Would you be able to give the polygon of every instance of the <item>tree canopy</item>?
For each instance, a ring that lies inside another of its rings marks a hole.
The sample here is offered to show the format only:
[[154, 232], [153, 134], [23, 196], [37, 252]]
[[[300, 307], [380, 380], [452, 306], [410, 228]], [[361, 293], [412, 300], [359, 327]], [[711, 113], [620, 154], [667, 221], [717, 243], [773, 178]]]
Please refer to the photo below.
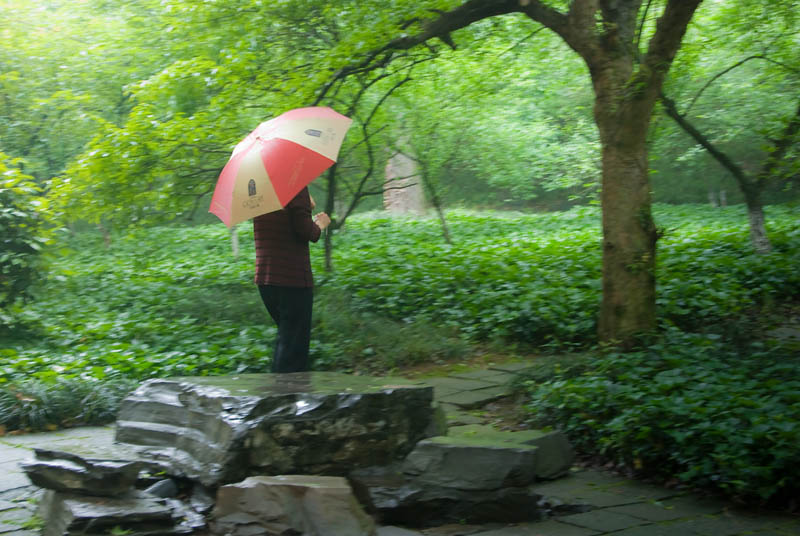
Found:
[[[657, 230], [649, 215], [650, 196], [670, 202], [701, 202], [724, 195], [730, 203], [744, 199], [730, 173], [657, 104], [663, 92], [681, 116], [763, 186], [760, 194], [767, 201], [797, 194], [797, 133], [789, 127], [798, 110], [797, 2], [640, 1], [428, 0], [423, 2], [342, 0], [336, 2], [239, 0], [235, 2], [172, 0], [60, 0], [41, 5], [2, 0], [0, 59], [0, 148], [41, 186], [60, 221], [98, 223], [106, 228], [203, 219], [214, 184], [234, 145], [259, 122], [294, 107], [324, 103], [356, 119], [334, 173], [317, 181], [315, 195], [330, 206], [356, 207], [382, 188], [385, 161], [396, 148], [414, 154], [444, 200], [478, 206], [561, 208], [577, 203], [603, 202], [609, 251], [627, 251], [605, 271], [641, 278], [639, 294], [652, 306]], [[651, 326], [653, 315], [608, 300], [605, 315], [626, 308], [628, 317], [652, 319], [609, 331], [619, 335]], [[606, 296], [630, 283], [606, 281]]]

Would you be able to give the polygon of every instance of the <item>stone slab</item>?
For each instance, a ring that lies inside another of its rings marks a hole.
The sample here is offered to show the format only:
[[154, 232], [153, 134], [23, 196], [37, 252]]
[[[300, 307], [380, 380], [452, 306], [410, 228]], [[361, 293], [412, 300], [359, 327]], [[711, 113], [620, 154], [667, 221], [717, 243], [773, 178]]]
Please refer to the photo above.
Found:
[[660, 502], [644, 502], [634, 504], [612, 507], [607, 509], [607, 511], [619, 513], [639, 518], [647, 521], [656, 522], [669, 521], [687, 517], [685, 510], [672, 507]]
[[548, 521], [532, 523], [506, 527], [499, 529], [476, 533], [474, 536], [593, 536], [603, 534], [595, 530], [562, 523], [556, 520], [548, 520]]
[[22, 461], [27, 459], [30, 457], [31, 453], [30, 449], [14, 444], [8, 444], [0, 441], [0, 462]]
[[87, 426], [85, 427], [70, 428], [51, 432], [44, 432], [5, 436], [2, 441], [4, 443], [26, 447], [37, 446], [47, 446], [50, 448], [58, 448], [57, 445], [63, 442], [70, 442], [100, 444], [105, 443], [110, 444], [113, 440], [114, 426]]
[[694, 516], [713, 515], [718, 514], [729, 508], [729, 504], [723, 501], [711, 498], [691, 496], [686, 495], [671, 498], [661, 501], [665, 508], [683, 511], [686, 517]]
[[140, 458], [162, 464], [171, 475], [197, 480], [208, 487], [238, 481], [249, 475], [307, 474], [312, 475], [344, 475], [354, 468], [391, 463], [406, 456], [420, 439], [438, 434], [432, 387], [400, 378], [355, 376], [330, 372], [247, 375], [177, 378], [149, 380], [122, 401], [118, 417], [116, 439], [137, 449]]
[[463, 409], [472, 409], [477, 408], [504, 397], [510, 394], [510, 388], [506, 386], [493, 386], [472, 390], [456, 392], [441, 397], [437, 399], [442, 403], [454, 405]]
[[768, 517], [766, 518], [724, 514], [709, 516], [705, 515], [696, 517], [692, 519], [684, 521], [683, 525], [690, 528], [693, 534], [705, 536], [738, 536], [742, 534], [752, 534], [764, 530], [774, 530], [778, 531], [775, 521]]
[[534, 471], [537, 479], [550, 479], [562, 476], [567, 473], [574, 460], [574, 452], [571, 445], [564, 434], [558, 431], [546, 432], [538, 430], [529, 430], [510, 432], [498, 430], [490, 426], [476, 425], [452, 426], [448, 432], [449, 441], [489, 448], [514, 447], [537, 447]]
[[342, 477], [296, 475], [250, 477], [239, 483], [223, 486], [219, 489], [210, 524], [212, 535], [241, 536], [253, 534], [306, 534], [318, 536], [374, 536], [375, 526], [373, 519], [365, 513], [361, 505], [357, 501], [347, 480]]
[[445, 413], [446, 421], [449, 426], [454, 426], [476, 424], [482, 424], [485, 420], [482, 418], [471, 414], [461, 409], [457, 406], [449, 404], [440, 404]]
[[627, 515], [602, 509], [560, 517], [559, 521], [602, 532], [614, 532], [641, 525], [649, 524], [647, 521]]
[[484, 525], [473, 525], [462, 523], [457, 524], [448, 524], [426, 529], [422, 531], [425, 536], [470, 536], [486, 530], [503, 527], [503, 524], [497, 524], [487, 527]]
[[7, 491], [31, 485], [31, 483], [22, 471], [17, 461], [0, 463], [0, 475], [3, 475], [0, 481], [0, 492]]
[[449, 377], [464, 379], [483, 381], [496, 384], [506, 384], [514, 380], [517, 376], [511, 372], [490, 370], [480, 370], [465, 372], [451, 374]]
[[657, 524], [649, 524], [626, 529], [613, 533], [616, 536], [697, 536], [688, 528], [682, 524], [665, 525]]
[[0, 512], [0, 534], [3, 534], [23, 529], [23, 525], [33, 518], [33, 513], [25, 508], [19, 507], [14, 509]]
[[420, 532], [414, 531], [398, 527], [392, 526], [386, 526], [384, 527], [378, 527], [376, 531], [376, 536], [425, 536]]
[[531, 445], [494, 443], [487, 441], [460, 438], [456, 436], [438, 436], [419, 442], [403, 463], [404, 474], [412, 475], [423, 484], [463, 490], [494, 490], [506, 487], [520, 487], [529, 485], [535, 478], [536, 461], [538, 448]]
[[527, 369], [532, 368], [531, 362], [510, 362], [508, 363], [495, 364], [489, 366], [489, 370], [501, 371], [506, 372], [519, 373]]
[[424, 380], [424, 384], [434, 387], [434, 391], [437, 398], [446, 393], [448, 394], [459, 391], [468, 391], [492, 387], [496, 387], [496, 384], [483, 381], [468, 379], [463, 379], [447, 377], [439, 378], [428, 378]]
[[[547, 498], [555, 499], [568, 504], [590, 504], [596, 507], [610, 507], [634, 504], [649, 501], [667, 499], [675, 496], [677, 492], [648, 485], [592, 470], [575, 471], [563, 478], [534, 486], [535, 491]], [[709, 513], [715, 512], [713, 508], [705, 511]], [[667, 508], [674, 505], [666, 504]]]

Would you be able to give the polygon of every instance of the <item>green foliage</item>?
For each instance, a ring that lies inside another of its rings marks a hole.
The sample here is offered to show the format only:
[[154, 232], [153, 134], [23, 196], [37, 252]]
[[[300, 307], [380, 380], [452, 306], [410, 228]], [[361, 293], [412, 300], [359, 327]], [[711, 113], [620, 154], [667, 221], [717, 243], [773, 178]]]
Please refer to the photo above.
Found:
[[[435, 217], [394, 218], [372, 213], [353, 217], [337, 237], [334, 274], [323, 273], [321, 249], [312, 247], [312, 261], [317, 278], [312, 348], [315, 368], [381, 374], [397, 368], [469, 354], [473, 344], [494, 341], [507, 352], [518, 346], [587, 350], [578, 355], [545, 357], [530, 378], [531, 408], [551, 425], [563, 426], [583, 452], [594, 452], [662, 477], [678, 475], [688, 485], [711, 485], [734, 495], [752, 495], [775, 500], [790, 492], [796, 479], [799, 408], [796, 353], [757, 342], [771, 312], [800, 293], [800, 220], [797, 207], [768, 206], [768, 226], [776, 250], [760, 256], [750, 250], [744, 206], [715, 210], [704, 206], [654, 207], [655, 221], [666, 230], [659, 247], [659, 315], [666, 337], [633, 354], [594, 354], [594, 322], [600, 295], [600, 213], [595, 207], [548, 214], [448, 212], [455, 244], [443, 244]], [[227, 229], [218, 224], [210, 226], [153, 228], [115, 237], [108, 249], [98, 235], [77, 235], [26, 312], [37, 319], [40, 331], [33, 337], [0, 338], [0, 415], [6, 428], [34, 429], [111, 420], [120, 399], [140, 380], [155, 377], [267, 371], [274, 332], [252, 282], [254, 253], [249, 246], [238, 260], [231, 256]], [[250, 227], [237, 229], [242, 244], [253, 243]]]
[[130, 379], [119, 378], [100, 381], [77, 378], [55, 378], [50, 381], [27, 379], [0, 385], [0, 423], [7, 430], [39, 431], [61, 427], [101, 424], [112, 422], [115, 418], [120, 401], [136, 387], [136, 382]]
[[613, 460], [635, 469], [641, 474], [671, 480], [674, 476], [686, 485], [718, 489], [731, 496], [768, 501], [784, 501], [797, 494], [800, 475], [800, 454], [796, 447], [800, 439], [800, 363], [796, 354], [785, 348], [760, 345], [733, 345], [718, 338], [669, 330], [663, 339], [638, 352], [599, 354], [583, 361], [580, 368], [563, 370], [552, 379], [540, 383], [528, 382], [531, 399], [528, 405], [536, 421], [563, 428], [580, 451]]
[[[738, 3], [703, 2], [689, 30], [665, 86], [665, 94], [678, 102], [677, 108], [704, 136], [754, 180], [800, 104], [800, 63], [793, 51], [797, 46], [797, 4], [792, 2], [777, 4], [754, 0]], [[720, 193], [731, 203], [741, 203], [744, 198], [734, 177], [668, 117], [660, 114], [655, 117], [652, 132], [652, 182], [656, 201], [675, 203], [696, 202], [708, 196], [720, 203]], [[777, 165], [763, 190], [763, 202], [783, 202], [789, 195], [797, 197], [797, 185], [785, 180], [797, 174], [797, 151], [800, 146], [795, 139], [794, 148]], [[707, 53], [712, 47], [716, 53]]]
[[[554, 350], [588, 348], [594, 344], [596, 315], [600, 297], [600, 214], [594, 207], [547, 214], [448, 212], [454, 245], [443, 244], [436, 217], [390, 218], [380, 215], [356, 216], [337, 236], [334, 273], [324, 274], [321, 250], [314, 246], [312, 260], [318, 286], [311, 354], [319, 368], [380, 371], [433, 358], [447, 358], [465, 350], [465, 344], [488, 341]], [[209, 226], [153, 228], [116, 237], [106, 249], [99, 236], [83, 235], [69, 243], [72, 252], [60, 259], [36, 301], [25, 310], [41, 326], [35, 337], [8, 339], [0, 351], [0, 381], [14, 381], [23, 376], [48, 381], [63, 377], [142, 379], [161, 376], [218, 374], [267, 371], [274, 332], [251, 280], [255, 253], [249, 246], [238, 260], [231, 256], [227, 229], [218, 224]], [[656, 207], [655, 220], [667, 230], [658, 254], [660, 324], [731, 339], [758, 336], [743, 328], [741, 318], [764, 313], [799, 292], [800, 222], [796, 208], [773, 206], [766, 211], [775, 251], [766, 256], [754, 254], [748, 244], [744, 207], [714, 209], [699, 207]], [[251, 227], [238, 228], [241, 244], [252, 244]]]
[[41, 256], [42, 249], [48, 240], [44, 225], [44, 214], [46, 204], [32, 178], [21, 171], [19, 160], [12, 159], [0, 151], [0, 329], [6, 328], [15, 322], [6, 311], [18, 300], [30, 297], [31, 287], [39, 276], [42, 269]]

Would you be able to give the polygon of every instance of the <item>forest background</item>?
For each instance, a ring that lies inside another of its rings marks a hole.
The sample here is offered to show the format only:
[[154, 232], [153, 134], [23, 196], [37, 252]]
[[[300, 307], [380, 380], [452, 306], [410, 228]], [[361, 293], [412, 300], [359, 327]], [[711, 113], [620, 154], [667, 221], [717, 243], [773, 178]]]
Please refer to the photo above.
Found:
[[[336, 219], [314, 261], [319, 283], [313, 352], [317, 368], [376, 373], [431, 362], [501, 355], [529, 358], [550, 351], [561, 357], [540, 360], [544, 372], [520, 388], [541, 419], [566, 429], [586, 455], [601, 455], [633, 470], [758, 500], [784, 501], [796, 491], [797, 440], [800, 435], [796, 343], [767, 336], [798, 312], [800, 229], [798, 214], [800, 78], [797, 2], [703, 1], [694, 15], [666, 80], [648, 132], [649, 174], [659, 232], [656, 299], [659, 335], [624, 353], [596, 346], [601, 270], [601, 146], [594, 116], [594, 93], [586, 64], [557, 35], [519, 15], [485, 18], [350, 76], [321, 102], [355, 118], [337, 166], [312, 184], [312, 194]], [[116, 402], [137, 380], [160, 375], [263, 371], [272, 332], [252, 290], [251, 231], [244, 225], [230, 233], [206, 211], [216, 179], [236, 142], [262, 120], [310, 102], [347, 65], [419, 20], [455, 7], [460, 2], [160, 1], [71, 0], [34, 3], [2, 0], [0, 56], [0, 230], [0, 309], [3, 426], [12, 431], [111, 419]], [[387, 160], [399, 151], [415, 160], [433, 214], [399, 218], [380, 212]], [[667, 2], [639, 2], [637, 44], [651, 37]], [[766, 244], [753, 239], [752, 194], [766, 213]], [[234, 237], [243, 245], [238, 258], [231, 249]]]

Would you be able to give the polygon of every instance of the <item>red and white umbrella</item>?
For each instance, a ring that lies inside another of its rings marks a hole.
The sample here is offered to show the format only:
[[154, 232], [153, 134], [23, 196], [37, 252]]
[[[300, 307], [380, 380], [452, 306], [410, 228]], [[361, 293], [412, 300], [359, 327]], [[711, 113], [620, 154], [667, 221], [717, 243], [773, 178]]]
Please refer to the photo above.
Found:
[[234, 149], [231, 157], [219, 176], [211, 202], [209, 211], [217, 216], [229, 227], [256, 216], [281, 209], [306, 186], [336, 162], [341, 145], [352, 120], [328, 107], [308, 107], [291, 110], [261, 124], [241, 141]]

